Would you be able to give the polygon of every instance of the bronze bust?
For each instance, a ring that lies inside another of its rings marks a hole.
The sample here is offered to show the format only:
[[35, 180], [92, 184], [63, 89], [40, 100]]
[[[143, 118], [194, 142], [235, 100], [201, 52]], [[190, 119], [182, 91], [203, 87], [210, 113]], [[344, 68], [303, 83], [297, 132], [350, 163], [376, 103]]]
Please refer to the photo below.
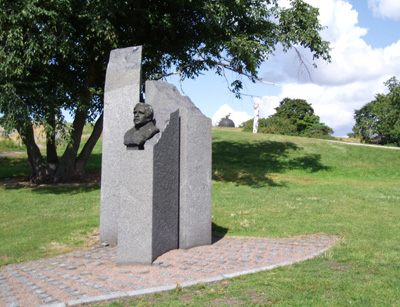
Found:
[[138, 103], [134, 108], [133, 115], [134, 113], [134, 127], [130, 129], [125, 133], [124, 138], [124, 144], [129, 148], [143, 150], [145, 142], [159, 132], [159, 129], [155, 125], [153, 117], [154, 117], [154, 112], [151, 105], [143, 103]]

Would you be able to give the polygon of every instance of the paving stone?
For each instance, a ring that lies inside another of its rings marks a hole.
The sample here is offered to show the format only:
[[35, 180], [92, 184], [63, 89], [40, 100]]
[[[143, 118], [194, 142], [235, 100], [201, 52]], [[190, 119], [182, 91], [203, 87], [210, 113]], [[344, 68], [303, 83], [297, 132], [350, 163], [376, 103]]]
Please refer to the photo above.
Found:
[[93, 262], [92, 264], [96, 266], [99, 266], [103, 264], [102, 262]]
[[163, 263], [161, 262], [154, 262], [153, 261], [152, 266], [159, 266]]
[[74, 290], [76, 291], [72, 291], [71, 294], [75, 296], [84, 295], [84, 293], [78, 290]]
[[51, 285], [56, 286], [61, 284], [61, 282], [57, 281], [55, 281], [51, 283]]
[[40, 287], [36, 285], [33, 285], [31, 286], [27, 289], [34, 290], [41, 288]]
[[159, 266], [163, 268], [167, 268], [171, 266], [172, 265], [167, 263], [163, 263]]
[[105, 276], [101, 276], [96, 278], [99, 280], [104, 281], [108, 279], [109, 278]]
[[142, 270], [144, 271], [140, 271], [137, 273], [142, 274], [147, 274], [151, 272], [148, 270]]
[[38, 295], [38, 298], [42, 300], [43, 300], [48, 297], [50, 296], [46, 293], [42, 293]]
[[70, 293], [76, 290], [77, 289], [73, 289], [69, 287], [63, 289], [64, 291], [65, 292]]

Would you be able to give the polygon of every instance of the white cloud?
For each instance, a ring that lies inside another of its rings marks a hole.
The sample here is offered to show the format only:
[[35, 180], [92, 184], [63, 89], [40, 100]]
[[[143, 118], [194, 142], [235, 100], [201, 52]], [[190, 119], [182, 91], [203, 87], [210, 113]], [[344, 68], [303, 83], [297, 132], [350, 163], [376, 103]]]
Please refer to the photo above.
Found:
[[234, 111], [231, 107], [226, 104], [224, 104], [216, 111], [212, 118], [212, 123], [214, 126], [218, 124], [220, 120], [230, 114], [229, 118], [235, 123], [235, 127], [237, 127], [244, 122], [252, 118], [253, 117], [249, 115], [245, 112]]
[[262, 118], [266, 118], [275, 113], [276, 112], [275, 108], [279, 106], [279, 102], [282, 100], [280, 96], [265, 96], [261, 98], [253, 98], [255, 103], [259, 103], [259, 116]]
[[[293, 51], [285, 55], [281, 54], [267, 63], [273, 68], [263, 76], [270, 81], [281, 83], [281, 93], [275, 97], [263, 97], [262, 101], [271, 101], [262, 105], [260, 117], [270, 116], [279, 101], [286, 97], [304, 99], [311, 103], [317, 115], [321, 116], [321, 121], [334, 129], [336, 135], [346, 135], [354, 125], [353, 115], [355, 110], [372, 100], [377, 93], [386, 91], [383, 82], [391, 77], [400, 75], [400, 41], [384, 48], [373, 48], [363, 40], [363, 36], [367, 33], [367, 29], [358, 26], [358, 14], [348, 2], [343, 0], [307, 0], [312, 6], [319, 7], [321, 24], [329, 27], [321, 33], [324, 39], [331, 42], [331, 52], [332, 62], [328, 64], [322, 61], [317, 62], [318, 66], [316, 70], [310, 68], [312, 80], [311, 82], [306, 73], [302, 72], [296, 55]], [[311, 62], [311, 54], [305, 50], [301, 50], [305, 60]], [[394, 3], [391, 8], [395, 9], [396, 5]], [[396, 0], [400, 4], [400, 0]]]
[[368, 0], [368, 7], [373, 11], [374, 15], [380, 17], [393, 19], [397, 20], [400, 19], [400, 1], [398, 0]]
[[[383, 83], [386, 80], [382, 78], [381, 82], [372, 81], [370, 82], [357, 82], [342, 86], [321, 86], [314, 84], [287, 84], [282, 87], [282, 93], [277, 97], [264, 97], [264, 99], [272, 101], [275, 108], [284, 97], [304, 99], [312, 105], [316, 115], [320, 116], [320, 121], [328, 125], [335, 131], [335, 135], [345, 136], [351, 129], [353, 125], [353, 120], [354, 110], [360, 108], [366, 103], [374, 99], [375, 94], [386, 92]], [[271, 116], [270, 109], [265, 113], [260, 114], [261, 117]], [[264, 107], [261, 112], [266, 112]]]

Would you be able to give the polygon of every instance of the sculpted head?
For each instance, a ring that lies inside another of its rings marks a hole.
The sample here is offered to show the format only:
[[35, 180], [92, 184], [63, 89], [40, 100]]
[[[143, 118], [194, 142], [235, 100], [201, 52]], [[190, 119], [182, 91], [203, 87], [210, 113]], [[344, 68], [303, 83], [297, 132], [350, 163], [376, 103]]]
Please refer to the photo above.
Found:
[[144, 125], [153, 120], [154, 112], [152, 106], [148, 104], [142, 103], [138, 103], [134, 108], [133, 112], [134, 116], [134, 123], [136, 127], [140, 127]]

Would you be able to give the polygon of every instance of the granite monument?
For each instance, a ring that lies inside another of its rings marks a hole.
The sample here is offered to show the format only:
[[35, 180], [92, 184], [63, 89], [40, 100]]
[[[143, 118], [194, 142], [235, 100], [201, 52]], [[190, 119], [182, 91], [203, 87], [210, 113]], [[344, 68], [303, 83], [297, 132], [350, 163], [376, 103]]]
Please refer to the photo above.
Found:
[[[117, 261], [118, 265], [149, 264], [162, 254], [170, 250], [178, 248], [186, 249], [197, 246], [211, 244], [211, 120], [203, 115], [187, 96], [182, 96], [173, 85], [159, 81], [146, 81], [146, 103], [139, 103], [140, 79], [141, 47], [130, 47], [111, 51], [106, 76], [103, 141], [100, 231], [100, 241], [109, 244], [117, 244]], [[132, 129], [132, 116], [135, 125]]]

